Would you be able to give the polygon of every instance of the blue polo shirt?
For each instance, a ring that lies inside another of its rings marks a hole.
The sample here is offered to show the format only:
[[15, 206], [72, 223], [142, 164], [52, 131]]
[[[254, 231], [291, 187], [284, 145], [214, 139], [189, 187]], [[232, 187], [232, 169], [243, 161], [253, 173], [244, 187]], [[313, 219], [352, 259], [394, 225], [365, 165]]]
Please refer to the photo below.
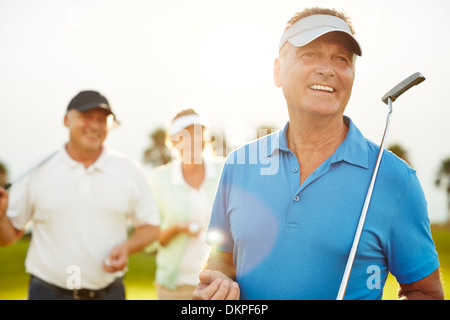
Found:
[[[349, 128], [347, 136], [332, 156], [324, 162], [300, 185], [299, 165], [296, 156], [288, 148], [286, 134], [289, 123], [280, 131], [252, 142], [232, 152], [225, 163], [215, 200], [210, 225], [210, 231], [219, 231], [222, 236], [221, 243], [210, 243], [221, 251], [232, 252], [242, 299], [336, 299], [380, 146], [366, 139], [348, 117], [343, 117]], [[439, 267], [439, 261], [431, 235], [425, 197], [414, 170], [392, 153], [385, 151], [383, 156], [367, 216], [346, 293], [345, 299], [381, 299], [384, 285], [390, 270], [399, 283], [409, 283], [417, 281], [429, 275]]]

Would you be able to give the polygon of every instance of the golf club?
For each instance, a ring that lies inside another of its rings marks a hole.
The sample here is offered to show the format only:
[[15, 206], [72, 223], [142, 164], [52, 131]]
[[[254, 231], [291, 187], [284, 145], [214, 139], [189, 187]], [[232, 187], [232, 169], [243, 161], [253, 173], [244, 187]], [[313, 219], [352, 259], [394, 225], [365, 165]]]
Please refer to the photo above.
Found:
[[41, 160], [39, 161], [29, 169], [25, 172], [23, 173], [13, 181], [9, 183], [8, 183], [4, 186], [5, 190], [8, 190], [11, 186], [19, 181], [41, 166], [49, 160], [57, 153], [59, 152], [59, 150], [55, 150], [46, 156]]
[[389, 108], [386, 120], [386, 124], [377, 159], [365, 200], [351, 249], [338, 293], [337, 300], [343, 300], [345, 295], [351, 271], [359, 242], [364, 225], [373, 190], [383, 152], [385, 148], [387, 134], [389, 130], [390, 122], [390, 116], [392, 113], [392, 102], [396, 100], [401, 95], [412, 87], [419, 84], [425, 80], [421, 73], [417, 72], [408, 77], [393, 88], [383, 96], [382, 101], [387, 104]]

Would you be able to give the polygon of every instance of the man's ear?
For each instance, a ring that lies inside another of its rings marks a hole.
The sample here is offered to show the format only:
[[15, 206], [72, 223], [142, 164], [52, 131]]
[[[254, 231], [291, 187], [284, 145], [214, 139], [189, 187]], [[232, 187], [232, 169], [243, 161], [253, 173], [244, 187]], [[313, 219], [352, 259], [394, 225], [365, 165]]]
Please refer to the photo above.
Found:
[[64, 117], [64, 121], [63, 122], [65, 127], [68, 127], [68, 123], [69, 121], [68, 116], [69, 118], [68, 113], [66, 113]]
[[276, 58], [274, 62], [274, 66], [273, 71], [274, 82], [277, 87], [281, 87], [282, 83], [281, 84], [280, 70], [281, 66], [280, 65], [280, 59], [278, 58]]

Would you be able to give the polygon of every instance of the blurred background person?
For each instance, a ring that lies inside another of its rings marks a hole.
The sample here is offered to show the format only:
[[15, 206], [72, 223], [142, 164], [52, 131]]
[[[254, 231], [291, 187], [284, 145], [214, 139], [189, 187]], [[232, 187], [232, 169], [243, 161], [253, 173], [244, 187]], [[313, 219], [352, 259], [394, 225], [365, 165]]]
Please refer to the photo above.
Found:
[[[63, 121], [69, 133], [69, 141], [44, 163], [11, 187], [10, 195], [0, 186], [0, 246], [8, 246], [22, 237], [29, 222], [33, 223], [32, 236], [25, 263], [26, 271], [30, 276], [28, 300], [65, 300], [82, 299], [125, 300], [125, 290], [123, 279], [130, 255], [143, 249], [157, 238], [159, 218], [146, 174], [137, 163], [106, 146], [104, 142], [115, 120], [115, 116], [106, 97], [95, 91], [81, 91], [70, 101]], [[132, 234], [128, 236], [130, 219], [134, 228]]]
[[158, 299], [163, 300], [183, 300], [192, 299], [192, 294], [198, 283], [198, 275], [205, 260], [209, 253], [209, 247], [205, 242], [205, 236], [214, 197], [221, 171], [222, 165], [204, 154], [207, 144], [205, 119], [193, 108], [180, 110], [172, 119], [168, 129], [168, 144], [172, 150], [174, 158], [172, 162], [153, 169], [150, 180], [157, 205], [159, 210], [161, 223], [160, 227], [159, 244], [156, 260], [157, 265], [156, 276], [158, 291]]

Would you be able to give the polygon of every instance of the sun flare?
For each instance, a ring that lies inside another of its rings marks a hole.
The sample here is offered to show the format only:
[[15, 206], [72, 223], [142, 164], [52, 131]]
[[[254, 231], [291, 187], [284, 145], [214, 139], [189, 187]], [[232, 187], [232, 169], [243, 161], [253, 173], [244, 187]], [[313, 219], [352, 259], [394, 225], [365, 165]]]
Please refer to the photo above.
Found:
[[202, 49], [201, 58], [202, 72], [206, 80], [213, 86], [220, 90], [228, 92], [245, 91], [256, 89], [264, 84], [272, 81], [272, 74], [273, 62], [275, 58], [274, 48], [276, 48], [276, 42], [271, 35], [261, 28], [254, 25], [246, 24], [224, 24], [212, 29], [206, 38]]

